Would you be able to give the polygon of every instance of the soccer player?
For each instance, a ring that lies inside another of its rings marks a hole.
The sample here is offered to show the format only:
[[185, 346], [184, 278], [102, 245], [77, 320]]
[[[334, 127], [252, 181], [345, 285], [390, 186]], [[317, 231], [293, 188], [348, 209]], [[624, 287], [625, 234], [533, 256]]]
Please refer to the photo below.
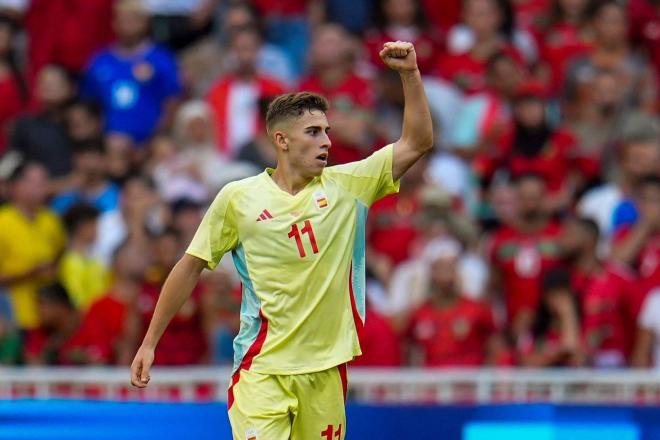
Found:
[[385, 64], [400, 73], [406, 104], [401, 138], [360, 161], [326, 168], [331, 143], [328, 136], [327, 101], [321, 96], [306, 92], [283, 95], [271, 102], [266, 119], [267, 131], [277, 152], [277, 169], [267, 169], [259, 175], [228, 184], [219, 193], [207, 212], [186, 253], [172, 270], [164, 285], [148, 330], [131, 366], [131, 383], [143, 389], [148, 383], [156, 345], [169, 322], [190, 294], [204, 268], [213, 269], [226, 252], [230, 251], [243, 284], [240, 331], [234, 342], [235, 362], [228, 398], [229, 416], [235, 440], [255, 439], [260, 440], [342, 440], [345, 434], [346, 363], [361, 354], [356, 330], [362, 326], [365, 313], [365, 223], [368, 207], [376, 200], [398, 190], [400, 176], [433, 147], [432, 124], [413, 45], [399, 41], [386, 43], [379, 54]]

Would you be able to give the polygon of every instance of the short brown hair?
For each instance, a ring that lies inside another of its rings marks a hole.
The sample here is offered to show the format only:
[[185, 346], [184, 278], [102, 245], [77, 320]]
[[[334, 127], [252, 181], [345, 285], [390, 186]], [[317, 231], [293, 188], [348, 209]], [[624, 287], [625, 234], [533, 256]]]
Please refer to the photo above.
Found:
[[283, 120], [293, 117], [299, 117], [306, 111], [319, 110], [326, 114], [329, 106], [328, 101], [322, 96], [318, 94], [309, 92], [300, 92], [296, 93], [290, 93], [281, 95], [275, 98], [269, 105], [266, 116], [266, 126], [269, 132], [275, 124]]

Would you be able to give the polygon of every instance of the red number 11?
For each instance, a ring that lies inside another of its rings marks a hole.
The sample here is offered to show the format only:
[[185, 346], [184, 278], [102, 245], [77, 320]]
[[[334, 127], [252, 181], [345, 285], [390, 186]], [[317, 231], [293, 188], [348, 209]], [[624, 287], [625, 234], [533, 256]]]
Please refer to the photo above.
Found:
[[315, 237], [310, 220], [305, 220], [304, 226], [300, 231], [297, 224], [292, 224], [291, 230], [288, 234], [288, 238], [295, 238], [297, 247], [301, 258], [305, 258], [306, 254], [302, 241], [301, 234], [308, 234], [309, 238], [312, 248], [314, 254], [318, 254], [318, 247], [316, 242]]

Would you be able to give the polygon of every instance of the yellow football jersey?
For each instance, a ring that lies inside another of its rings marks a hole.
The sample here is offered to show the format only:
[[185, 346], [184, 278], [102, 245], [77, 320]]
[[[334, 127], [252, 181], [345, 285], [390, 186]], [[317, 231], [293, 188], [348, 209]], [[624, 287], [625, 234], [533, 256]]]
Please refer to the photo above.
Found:
[[392, 145], [388, 145], [361, 161], [327, 168], [295, 196], [280, 189], [271, 176], [273, 169], [267, 169], [261, 174], [226, 185], [217, 196], [206, 213], [186, 253], [206, 260], [212, 270], [226, 252], [232, 251], [233, 260], [242, 281], [241, 329], [234, 342], [234, 370], [245, 368], [264, 374], [299, 374], [321, 371], [349, 361], [361, 353], [356, 329], [363, 324], [365, 313], [365, 226], [368, 208], [374, 201], [398, 190], [398, 183], [392, 179]]

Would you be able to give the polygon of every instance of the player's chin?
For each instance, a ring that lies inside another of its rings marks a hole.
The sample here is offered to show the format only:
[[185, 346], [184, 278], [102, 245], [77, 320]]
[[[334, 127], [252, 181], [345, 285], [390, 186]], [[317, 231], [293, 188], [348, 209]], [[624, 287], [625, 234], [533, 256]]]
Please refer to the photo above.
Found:
[[327, 165], [327, 159], [328, 158], [324, 159], [315, 158], [311, 167], [310, 166], [310, 171], [315, 175], [320, 175], [323, 170]]

